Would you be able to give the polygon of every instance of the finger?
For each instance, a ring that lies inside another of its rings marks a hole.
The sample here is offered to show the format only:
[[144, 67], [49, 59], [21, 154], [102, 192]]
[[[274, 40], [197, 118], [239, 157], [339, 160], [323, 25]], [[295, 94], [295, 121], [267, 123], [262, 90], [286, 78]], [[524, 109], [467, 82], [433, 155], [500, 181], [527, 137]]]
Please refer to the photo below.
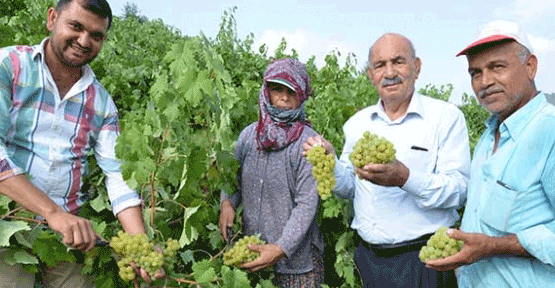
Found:
[[459, 230], [455, 229], [448, 229], [447, 232], [448, 236], [454, 239], [459, 240], [463, 240], [465, 243], [468, 238], [467, 239], [467, 234]]
[[71, 245], [81, 250], [84, 248], [83, 243], [83, 238], [81, 230], [79, 226], [79, 224], [78, 224], [72, 229], [73, 233], [73, 241]]
[[368, 164], [364, 166], [362, 170], [363, 170], [369, 173], [382, 173], [388, 170], [387, 164]]
[[136, 275], [140, 275], [140, 269], [133, 260], [132, 262], [131, 260], [130, 265], [130, 266], [134, 271]]
[[161, 279], [166, 277], [166, 274], [164, 270], [162, 269], [161, 269], [157, 271], [154, 276], [155, 279]]
[[141, 277], [146, 283], [151, 284], [152, 282], [152, 280], [148, 273], [145, 269], [141, 268], [140, 269], [140, 275]]
[[98, 236], [94, 230], [92, 228], [92, 224], [88, 221], [87, 220], [85, 224], [86, 226], [86, 232], [88, 232], [88, 237], [87, 235], [86, 240], [89, 241], [84, 243], [88, 243], [87, 247], [85, 251], [90, 251], [96, 244], [96, 240], [98, 237]]
[[263, 245], [251, 244], [249, 244], [248, 247], [251, 250], [261, 252], [262, 252], [263, 248]]
[[63, 237], [62, 241], [64, 244], [72, 246], [73, 242], [73, 232], [71, 228], [69, 228], [61, 232]]

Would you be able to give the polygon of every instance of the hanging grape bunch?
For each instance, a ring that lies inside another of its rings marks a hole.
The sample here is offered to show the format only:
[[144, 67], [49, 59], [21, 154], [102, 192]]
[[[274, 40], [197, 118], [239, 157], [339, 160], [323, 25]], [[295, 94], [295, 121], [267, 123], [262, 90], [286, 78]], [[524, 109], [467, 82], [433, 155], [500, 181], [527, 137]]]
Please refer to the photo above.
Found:
[[322, 200], [326, 199], [331, 195], [331, 191], [335, 185], [334, 171], [335, 163], [335, 158], [333, 154], [327, 154], [324, 148], [320, 145], [315, 145], [307, 154], [307, 159], [312, 165], [312, 172], [313, 176], [318, 182], [317, 190]]
[[448, 227], [440, 227], [431, 237], [428, 241], [426, 246], [422, 247], [419, 254], [419, 257], [422, 262], [425, 262], [431, 260], [443, 258], [453, 255], [459, 252], [463, 246], [464, 242], [460, 240], [456, 240], [448, 236], [446, 232]]
[[248, 248], [248, 244], [260, 245], [265, 244], [265, 241], [261, 240], [258, 234], [250, 236], [246, 236], [237, 241], [233, 247], [229, 250], [224, 253], [223, 258], [225, 265], [239, 267], [241, 264], [250, 262], [258, 258], [260, 254], [258, 251], [254, 251]]
[[175, 256], [179, 247], [178, 241], [171, 238], [167, 240], [165, 247], [162, 253], [155, 250], [155, 244], [147, 239], [149, 238], [144, 234], [131, 235], [122, 231], [118, 231], [117, 235], [111, 239], [110, 245], [121, 259], [118, 261], [119, 273], [120, 277], [125, 281], [130, 281], [136, 278], [135, 273], [130, 264], [133, 261], [140, 267], [146, 270], [151, 278], [154, 278], [155, 274], [164, 268], [172, 270], [175, 263]]
[[368, 164], [372, 163], [381, 164], [391, 162], [395, 157], [395, 150], [393, 144], [384, 137], [380, 137], [375, 134], [365, 131], [361, 139], [359, 139], [350, 155], [351, 162], [357, 167], [361, 168]]

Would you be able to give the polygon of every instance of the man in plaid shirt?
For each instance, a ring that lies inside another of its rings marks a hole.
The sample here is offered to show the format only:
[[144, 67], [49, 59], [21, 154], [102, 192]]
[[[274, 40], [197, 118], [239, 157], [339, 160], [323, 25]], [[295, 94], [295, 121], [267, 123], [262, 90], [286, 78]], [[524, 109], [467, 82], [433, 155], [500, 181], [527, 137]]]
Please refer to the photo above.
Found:
[[[109, 5], [105, 0], [60, 0], [57, 7], [48, 9], [47, 27], [52, 35], [37, 46], [15, 46], [0, 49], [0, 192], [45, 219], [49, 227], [63, 235], [63, 242], [75, 248], [87, 251], [94, 247], [97, 237], [89, 221], [76, 215], [79, 208], [87, 197], [81, 192], [82, 180], [88, 169], [87, 154], [92, 150], [106, 177], [106, 183], [113, 210], [122, 224], [124, 230], [130, 234], [145, 233], [141, 210], [141, 200], [136, 192], [128, 187], [121, 176], [119, 164], [115, 157], [114, 147], [119, 131], [117, 110], [109, 94], [101, 85], [88, 65], [99, 53], [111, 23], [112, 15]], [[28, 273], [20, 267], [0, 263], [0, 287], [33, 287], [34, 275]], [[58, 268], [65, 273], [61, 280], [50, 275], [61, 272], [47, 271], [43, 276], [46, 283], [65, 282], [70, 287], [93, 287], [91, 277], [81, 275], [80, 270], [70, 266], [61, 265], [47, 270]], [[32, 176], [29, 181], [25, 174]]]

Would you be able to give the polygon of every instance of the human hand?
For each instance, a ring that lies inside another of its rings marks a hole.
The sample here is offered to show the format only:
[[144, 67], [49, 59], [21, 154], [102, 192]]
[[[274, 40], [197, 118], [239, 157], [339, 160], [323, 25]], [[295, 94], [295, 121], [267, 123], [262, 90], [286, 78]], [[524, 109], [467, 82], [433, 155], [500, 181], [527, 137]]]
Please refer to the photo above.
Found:
[[[152, 284], [153, 281], [157, 279], [161, 279], [166, 277], [166, 275], [164, 269], [159, 269], [152, 278], [144, 268], [140, 267], [133, 261], [130, 264], [136, 275], [142, 278], [144, 282], [148, 284]], [[139, 282], [137, 278], [136, 277], [133, 281], [135, 287], [140, 287]], [[163, 251], [157, 246], [153, 248], [159, 253], [163, 253]]]
[[480, 259], [489, 255], [491, 251], [489, 243], [492, 241], [492, 238], [484, 234], [476, 233], [467, 233], [454, 229], [448, 229], [447, 234], [452, 238], [458, 240], [462, 240], [464, 244], [459, 252], [446, 258], [431, 260], [426, 262], [426, 267], [440, 271], [444, 271], [453, 270], [461, 266], [472, 263]]
[[302, 155], [306, 157], [306, 155], [314, 146], [319, 145], [323, 147], [326, 151], [326, 155], [327, 154], [333, 153], [335, 156], [335, 151], [333, 146], [327, 140], [320, 136], [317, 136], [313, 137], [309, 137], [305, 143], [303, 145], [303, 150]]
[[384, 164], [366, 164], [363, 168], [355, 167], [355, 171], [359, 177], [366, 180], [378, 185], [385, 186], [394, 186], [401, 187], [405, 184], [409, 177], [410, 171], [403, 163], [395, 159], [393, 162]]
[[77, 249], [87, 251], [91, 250], [96, 244], [97, 237], [98, 237], [92, 228], [92, 225], [89, 220], [71, 214], [60, 209], [46, 216], [45, 219], [50, 227], [54, 230], [62, 234], [63, 237], [62, 242]]
[[285, 256], [285, 254], [279, 246], [275, 244], [271, 244], [257, 245], [249, 244], [249, 249], [260, 252], [260, 256], [256, 260], [243, 264], [239, 267], [246, 269], [251, 272], [254, 272], [265, 268], [274, 265], [277, 261]]
[[230, 200], [225, 200], [221, 205], [220, 210], [220, 214], [219, 225], [221, 234], [224, 240], [225, 241], [229, 241], [228, 240], [231, 235], [228, 235], [228, 230], [233, 227], [234, 218], [235, 214], [235, 211], [232, 204]]

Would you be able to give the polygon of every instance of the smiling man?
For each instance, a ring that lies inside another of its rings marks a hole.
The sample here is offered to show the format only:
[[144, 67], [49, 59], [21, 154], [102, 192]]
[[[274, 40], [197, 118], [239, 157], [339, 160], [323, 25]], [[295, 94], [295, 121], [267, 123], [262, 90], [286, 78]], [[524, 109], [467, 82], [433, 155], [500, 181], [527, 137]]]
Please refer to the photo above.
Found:
[[[456, 287], [456, 280], [453, 272], [439, 272], [426, 268], [418, 257], [419, 250], [439, 227], [453, 225], [459, 218], [457, 211], [465, 202], [470, 164], [469, 139], [463, 114], [454, 104], [415, 94], [415, 82], [420, 72], [421, 60], [416, 56], [414, 48], [410, 41], [402, 35], [390, 33], [379, 38], [370, 49], [367, 74], [380, 96], [379, 102], [356, 113], [344, 125], [345, 143], [340, 159], [336, 159], [335, 175], [336, 181], [335, 193], [340, 197], [353, 199], [355, 216], [352, 225], [359, 236], [358, 246], [355, 251], [355, 260], [364, 282], [364, 287]], [[391, 140], [396, 150], [396, 160], [386, 164], [370, 164], [360, 169], [353, 166], [349, 159], [350, 152], [366, 130]], [[312, 137], [302, 146], [307, 151], [317, 144], [323, 145], [328, 153], [335, 153], [329, 142], [320, 137]]]
[[515, 23], [496, 21], [486, 25], [479, 33], [476, 40], [458, 54], [467, 56], [472, 86], [479, 102], [492, 114], [486, 123], [486, 128], [474, 152], [466, 209], [462, 221], [461, 230], [450, 230], [451, 237], [463, 240], [465, 244], [460, 252], [447, 258], [427, 262], [428, 267], [443, 271], [459, 268], [459, 287], [552, 287], [555, 274], [555, 107], [547, 102], [545, 94], [537, 90], [534, 81], [539, 61], [532, 53], [525, 35]]
[[[15, 46], [0, 49], [0, 192], [42, 217], [50, 228], [62, 234], [64, 243], [78, 249], [87, 251], [94, 247], [97, 237], [89, 221], [77, 216], [78, 209], [88, 197], [81, 189], [83, 177], [88, 169], [87, 156], [90, 151], [94, 151], [98, 164], [106, 175], [107, 188], [113, 209], [125, 231], [134, 234], [145, 232], [140, 206], [141, 200], [136, 192], [130, 189], [123, 180], [120, 172], [119, 163], [115, 157], [114, 148], [119, 129], [117, 110], [109, 94], [101, 85], [87, 64], [97, 56], [106, 37], [112, 20], [112, 14], [108, 3], [103, 0], [60, 0], [56, 8], [49, 8], [47, 16], [47, 27], [52, 35], [37, 46]], [[48, 267], [42, 276], [47, 287], [94, 287], [93, 278], [81, 274], [80, 266], [69, 263], [63, 263], [56, 267]], [[2, 287], [33, 287], [34, 275], [27, 272], [19, 265], [9, 266], [0, 261], [0, 282]], [[0, 250], [0, 254], [3, 259], [7, 250]], [[29, 181], [25, 174], [32, 176]]]

